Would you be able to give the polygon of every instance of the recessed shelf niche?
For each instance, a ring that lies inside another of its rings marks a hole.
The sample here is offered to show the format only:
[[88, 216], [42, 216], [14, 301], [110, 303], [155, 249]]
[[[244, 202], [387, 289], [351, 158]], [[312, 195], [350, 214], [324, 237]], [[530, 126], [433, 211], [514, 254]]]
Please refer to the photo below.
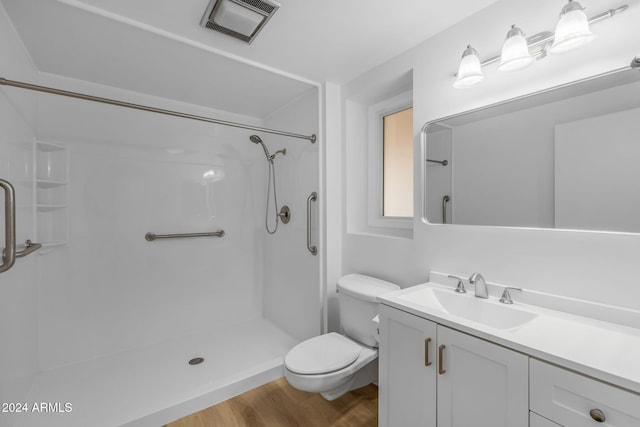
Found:
[[69, 157], [67, 148], [63, 145], [40, 141], [35, 141], [34, 147], [35, 165], [35, 195], [36, 241], [46, 247], [52, 247], [64, 245], [68, 240], [68, 191]]

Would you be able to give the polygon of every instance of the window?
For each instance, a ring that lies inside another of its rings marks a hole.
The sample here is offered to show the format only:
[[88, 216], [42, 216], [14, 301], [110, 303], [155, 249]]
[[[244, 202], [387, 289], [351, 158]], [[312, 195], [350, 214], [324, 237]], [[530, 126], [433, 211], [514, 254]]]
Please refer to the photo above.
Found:
[[[413, 194], [413, 154], [414, 128], [413, 124], [412, 91], [403, 87], [393, 91], [396, 95], [389, 97], [390, 90], [385, 90], [383, 94], [378, 94], [372, 99], [371, 95], [364, 99], [347, 99], [345, 103], [345, 170], [346, 222], [347, 232], [402, 238], [412, 238], [414, 221]], [[405, 136], [398, 139], [398, 134]]]
[[368, 111], [367, 118], [368, 126], [367, 143], [368, 159], [367, 170], [368, 183], [367, 181], [368, 197], [367, 201], [368, 217], [367, 224], [371, 232], [409, 238], [412, 234], [413, 222], [413, 122], [412, 91], [407, 91], [367, 107]]
[[397, 112], [383, 116], [383, 144], [382, 217], [413, 217], [413, 108], [408, 108]]

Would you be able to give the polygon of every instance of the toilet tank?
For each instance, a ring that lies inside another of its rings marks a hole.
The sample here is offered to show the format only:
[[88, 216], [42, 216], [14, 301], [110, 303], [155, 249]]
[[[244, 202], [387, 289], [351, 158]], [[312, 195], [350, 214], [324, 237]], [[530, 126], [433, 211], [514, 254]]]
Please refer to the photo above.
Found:
[[371, 347], [377, 347], [377, 324], [372, 320], [378, 313], [378, 307], [377, 296], [400, 289], [398, 285], [375, 278], [359, 274], [350, 274], [340, 278], [337, 283], [340, 319], [341, 327], [343, 334], [361, 343]]

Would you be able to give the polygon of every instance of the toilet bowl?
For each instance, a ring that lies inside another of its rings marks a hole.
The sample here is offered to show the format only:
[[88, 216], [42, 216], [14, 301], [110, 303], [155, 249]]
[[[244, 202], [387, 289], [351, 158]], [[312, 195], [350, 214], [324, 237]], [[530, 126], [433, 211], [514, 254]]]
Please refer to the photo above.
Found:
[[312, 338], [302, 342], [289, 351], [285, 358], [285, 377], [292, 386], [303, 391], [320, 393], [326, 400], [334, 400], [349, 391], [376, 381], [378, 377], [377, 320], [373, 320], [378, 314], [377, 296], [400, 288], [394, 284], [371, 277], [357, 274], [352, 274], [341, 278], [338, 282], [338, 296], [343, 334], [332, 332]]
[[301, 343], [289, 352], [285, 358], [285, 376], [288, 382], [295, 388], [310, 392], [319, 392], [328, 400], [333, 400], [351, 389], [360, 387], [377, 380], [377, 349], [364, 346], [342, 335], [333, 332], [310, 339]]

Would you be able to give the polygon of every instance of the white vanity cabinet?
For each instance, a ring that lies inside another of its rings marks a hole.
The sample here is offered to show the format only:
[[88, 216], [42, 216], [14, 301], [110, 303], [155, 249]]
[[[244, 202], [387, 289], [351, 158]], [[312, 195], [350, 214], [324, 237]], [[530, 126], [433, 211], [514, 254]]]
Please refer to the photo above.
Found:
[[379, 356], [380, 376], [379, 380], [380, 426], [427, 427], [529, 427], [528, 396], [528, 357], [522, 354], [437, 324], [433, 322], [388, 306], [380, 304], [380, 347]]

